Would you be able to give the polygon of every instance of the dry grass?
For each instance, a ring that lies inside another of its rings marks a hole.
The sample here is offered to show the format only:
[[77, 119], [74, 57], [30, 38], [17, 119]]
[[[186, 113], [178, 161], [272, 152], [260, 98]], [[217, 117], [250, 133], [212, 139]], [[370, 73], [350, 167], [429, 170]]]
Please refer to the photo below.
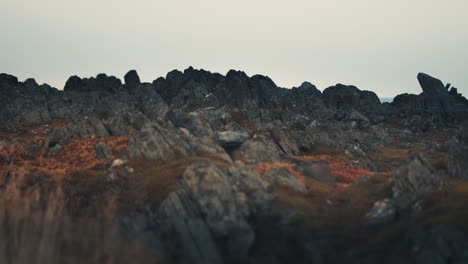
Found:
[[402, 162], [409, 158], [413, 152], [411, 150], [398, 147], [394, 146], [386, 146], [375, 151], [368, 153], [368, 157], [373, 163], [379, 167], [384, 169], [386, 171], [390, 171], [395, 169], [402, 164]]
[[205, 156], [200, 156], [196, 157], [182, 157], [178, 159], [169, 161], [159, 160], [150, 160], [138, 159], [132, 160], [126, 165], [134, 169], [134, 171], [131, 175], [132, 180], [135, 182], [135, 189], [133, 192], [132, 196], [141, 198], [145, 197], [150, 199], [152, 204], [159, 204], [166, 196], [166, 195], [175, 190], [179, 187], [179, 183], [182, 176], [187, 167], [196, 162], [208, 161], [213, 162], [219, 166], [230, 166], [230, 164], [223, 160], [215, 157]]
[[420, 223], [424, 224], [441, 222], [459, 227], [468, 233], [468, 181], [462, 180], [452, 180], [449, 181], [449, 186], [444, 190], [427, 195], [421, 204], [422, 210], [413, 221], [415, 224]]
[[295, 210], [303, 214], [299, 221], [291, 226], [287, 234], [281, 235], [281, 239], [272, 231], [277, 229], [269, 216], [260, 217], [259, 221], [257, 242], [258, 248], [250, 263], [280, 263], [301, 261], [302, 255], [300, 249], [302, 241], [311, 240], [317, 242], [325, 263], [362, 263], [368, 253], [360, 256], [349, 257], [350, 251], [354, 248], [360, 249], [367, 241], [362, 229], [364, 215], [371, 207], [374, 201], [388, 196], [390, 192], [390, 186], [388, 180], [389, 174], [379, 174], [356, 186], [348, 187], [332, 186], [309, 179], [309, 192], [304, 195], [287, 188], [275, 186], [275, 204], [284, 211]]
[[3, 209], [0, 218], [0, 233], [2, 237], [0, 241], [0, 263], [11, 264], [46, 263], [135, 263], [168, 263], [163, 256], [156, 255], [141, 242], [125, 238], [115, 231], [111, 222], [92, 219], [78, 219], [69, 217], [50, 210], [43, 212], [22, 212], [16, 208], [14, 213]]

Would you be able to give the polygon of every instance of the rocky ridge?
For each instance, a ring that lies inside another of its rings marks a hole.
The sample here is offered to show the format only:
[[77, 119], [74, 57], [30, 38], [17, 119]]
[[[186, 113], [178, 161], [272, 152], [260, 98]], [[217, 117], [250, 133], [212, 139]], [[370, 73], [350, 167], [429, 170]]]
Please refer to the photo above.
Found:
[[[21, 83], [12, 75], [0, 74], [0, 165], [2, 172], [0, 193], [7, 204], [24, 204], [40, 211], [49, 206], [51, 189], [60, 194], [52, 200], [59, 205], [61, 214], [80, 218], [105, 216], [111, 229], [142, 242], [154, 253], [172, 262], [183, 263], [283, 263], [291, 260], [295, 263], [337, 263], [339, 257], [331, 251], [343, 248], [343, 241], [363, 247], [370, 232], [409, 221], [408, 228], [418, 225], [409, 235], [414, 244], [398, 250], [411, 257], [410, 248], [420, 244], [425, 248], [439, 246], [424, 239], [434, 229], [460, 244], [446, 256], [442, 248], [434, 249], [443, 261], [434, 263], [450, 263], [451, 259], [466, 260], [466, 236], [456, 228], [422, 227], [423, 215], [431, 210], [430, 198], [453, 187], [453, 199], [463, 197], [467, 150], [468, 101], [453, 88], [449, 90], [440, 80], [423, 73], [417, 75], [423, 92], [418, 95], [403, 94], [396, 97], [392, 103], [381, 103], [376, 93], [340, 83], [321, 92], [308, 81], [291, 89], [280, 88], [268, 77], [260, 75], [249, 77], [244, 72], [231, 70], [225, 76], [190, 67], [182, 72], [175, 70], [149, 84], [142, 82], [134, 69], [124, 76], [124, 82], [113, 76], [101, 74], [91, 78], [70, 77], [62, 91], [29, 79]], [[351, 246], [343, 256], [357, 263], [373, 263], [395, 253], [380, 249], [371, 254], [366, 249]], [[357, 224], [351, 221], [342, 228], [354, 234], [357, 228], [368, 227], [362, 236], [334, 232], [342, 220], [337, 215], [361, 220]], [[418, 250], [411, 259], [427, 264], [427, 249]], [[275, 253], [265, 248], [282, 245]], [[375, 244], [386, 246], [390, 239]], [[453, 224], [449, 218], [441, 224]], [[9, 254], [10, 262], [15, 260], [15, 255]], [[314, 221], [318, 216], [327, 220]], [[455, 187], [453, 182], [463, 181]]]

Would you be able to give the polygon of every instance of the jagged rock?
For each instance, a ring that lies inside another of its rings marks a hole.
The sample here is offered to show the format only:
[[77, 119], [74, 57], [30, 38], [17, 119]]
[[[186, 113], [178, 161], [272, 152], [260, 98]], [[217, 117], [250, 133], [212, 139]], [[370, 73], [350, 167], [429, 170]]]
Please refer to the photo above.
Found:
[[170, 238], [172, 242], [178, 244], [185, 255], [189, 257], [188, 261], [196, 263], [213, 263], [222, 262], [220, 254], [229, 259], [238, 259], [246, 256], [255, 238], [255, 233], [247, 221], [251, 211], [248, 195], [239, 189], [244, 185], [235, 181], [241, 180], [238, 170], [227, 170], [210, 163], [204, 162], [194, 164], [187, 168], [183, 176], [182, 189], [171, 194], [161, 205], [159, 210], [166, 233], [174, 233]]
[[348, 86], [340, 84], [336, 84], [338, 85], [327, 88], [323, 92], [322, 97], [325, 102], [328, 105], [339, 110], [345, 107], [349, 107], [356, 108], [359, 106], [359, 97], [360, 90], [354, 86]]
[[[417, 76], [423, 92], [419, 95], [413, 95], [407, 94], [397, 95], [391, 105], [397, 117], [402, 118], [402, 124], [407, 127], [429, 129], [439, 127], [446, 127], [452, 123], [460, 123], [464, 121], [468, 115], [468, 108], [463, 99], [456, 91], [449, 93], [441, 81], [426, 74], [421, 73]], [[420, 119], [415, 119], [416, 116]]]
[[48, 132], [44, 145], [48, 148], [52, 148], [56, 145], [58, 144], [63, 146], [64, 145], [68, 143], [70, 139], [70, 135], [66, 128], [53, 128]]
[[12, 86], [17, 84], [18, 82], [18, 78], [14, 76], [4, 73], [0, 73], [0, 84], [3, 85], [8, 85]]
[[39, 86], [35, 86], [30, 81], [27, 85], [17, 81], [16, 77], [7, 75], [4, 74], [3, 81], [0, 81], [0, 88], [1, 92], [0, 99], [0, 127], [9, 131], [16, 131], [18, 128], [34, 124], [46, 122], [51, 120], [51, 117], [47, 107], [48, 97], [49, 92]]
[[459, 134], [451, 139], [448, 155], [448, 164], [447, 166], [449, 174], [452, 178], [464, 179], [468, 180], [468, 129], [460, 130]]
[[348, 109], [345, 111], [341, 111], [337, 112], [336, 116], [337, 120], [340, 120], [348, 122], [355, 122], [358, 126], [360, 128], [367, 128], [370, 124], [370, 122], [368, 118], [356, 110], [351, 108], [352, 109]]
[[141, 84], [140, 78], [139, 77], [136, 71], [137, 70], [130, 70], [126, 75], [125, 73], [124, 80], [126, 85], [131, 88], [134, 88]]
[[210, 139], [206, 137], [195, 137], [186, 130], [177, 128], [168, 123], [158, 120], [159, 121], [146, 123], [142, 126], [141, 130], [132, 135], [127, 152], [129, 157], [139, 157], [156, 160], [170, 160], [182, 157], [199, 155], [201, 154], [219, 158], [230, 162], [231, 160], [229, 156], [222, 148], [218, 146]]
[[290, 127], [296, 130], [305, 131], [310, 124], [311, 124], [311, 120], [308, 117], [300, 115], [296, 115], [291, 118], [286, 125], [288, 126], [286, 127]]
[[215, 239], [225, 241], [225, 249], [231, 257], [237, 256], [238, 257], [246, 256], [250, 247], [256, 235], [246, 220], [251, 212], [247, 200], [246, 194], [233, 187], [232, 183], [224, 172], [212, 164], [195, 164], [186, 170], [183, 177], [183, 181], [184, 187], [188, 189], [200, 208], [210, 229], [214, 235]]
[[66, 123], [66, 129], [74, 136], [81, 138], [102, 137], [109, 136], [109, 133], [102, 121], [94, 116], [86, 116], [81, 120], [75, 122], [71, 121]]
[[468, 263], [468, 237], [461, 231], [453, 227], [443, 224], [434, 224], [425, 230], [419, 230], [410, 234], [409, 233], [410, 249], [410, 253], [414, 258], [417, 264], [451, 264], [449, 263], [457, 264]]
[[176, 126], [185, 128], [190, 131], [190, 132], [195, 134], [197, 132], [198, 128], [196, 123], [194, 119], [188, 114], [176, 109], [175, 109], [168, 112], [167, 113], [165, 118], [170, 121]]
[[229, 92], [232, 99], [232, 105], [240, 107], [247, 107], [248, 101], [253, 99], [254, 97], [251, 90], [251, 81], [249, 77], [244, 73], [246, 72], [230, 70], [226, 75], [225, 83], [227, 92]]
[[429, 95], [440, 96], [444, 96], [448, 95], [448, 91], [447, 89], [440, 80], [433, 77], [427, 74], [423, 73], [418, 73], [417, 78], [419, 82], [424, 93], [425, 93]]
[[366, 219], [367, 223], [366, 224], [371, 226], [391, 223], [395, 220], [397, 208], [395, 203], [392, 199], [386, 198], [382, 200], [380, 200], [375, 202], [373, 207], [366, 215]]
[[251, 140], [247, 140], [241, 147], [236, 150], [232, 153], [233, 159], [238, 160], [243, 160], [247, 162], [255, 163], [264, 162], [270, 162], [279, 160], [279, 156], [277, 151], [272, 147], [264, 143], [257, 141]]
[[312, 95], [319, 97], [321, 96], [321, 94], [320, 90], [317, 89], [315, 85], [314, 85], [309, 82], [303, 82], [297, 89], [302, 92], [314, 94]]
[[90, 92], [105, 92], [112, 93], [118, 91], [122, 85], [121, 80], [113, 76], [108, 76], [105, 74], [99, 74], [95, 77], [82, 79], [77, 76], [73, 76], [68, 79], [64, 87], [64, 91], [69, 92], [79, 92], [83, 93]]
[[168, 110], [168, 106], [157, 92], [156, 93], [153, 86], [149, 84], [142, 84], [135, 90], [133, 92], [137, 100], [137, 109], [140, 109], [143, 114], [147, 117], [151, 119], [156, 119], [162, 117], [166, 114]]
[[336, 109], [340, 110], [348, 108], [353, 108], [364, 112], [379, 111], [381, 105], [380, 101], [377, 96], [373, 92], [367, 91], [362, 91], [354, 86], [349, 86], [341, 84], [337, 84], [337, 85], [327, 88], [323, 92], [322, 97], [324, 101], [327, 105]]
[[232, 122], [224, 127], [222, 131], [217, 132], [216, 137], [217, 142], [221, 145], [226, 148], [231, 148], [240, 146], [243, 142], [249, 138], [249, 134], [238, 124], [234, 122]]
[[285, 154], [290, 154], [295, 155], [299, 154], [299, 151], [298, 147], [295, 143], [291, 141], [286, 132], [286, 131], [282, 130], [279, 126], [275, 125], [269, 129], [270, 134], [272, 139], [279, 149]]
[[458, 89], [454, 87], [452, 87], [449, 92], [452, 97], [456, 99], [455, 100], [456, 104], [459, 104], [468, 106], [468, 100], [464, 97], [463, 97], [461, 93], [458, 93]]
[[82, 80], [80, 77], [76, 76], [71, 76], [66, 82], [64, 87], [64, 91], [77, 91], [81, 88], [82, 84]]
[[224, 76], [216, 73], [212, 73], [208, 71], [200, 70], [196, 70], [191, 67], [182, 72], [175, 70], [167, 74], [166, 78], [160, 78], [153, 82], [157, 92], [163, 97], [167, 104], [174, 108], [185, 109], [183, 110], [192, 111], [203, 108], [212, 107], [219, 107], [222, 105], [221, 98], [225, 92], [223, 81], [224, 81]]
[[112, 158], [113, 156], [112, 150], [108, 145], [103, 142], [98, 142], [100, 143], [95, 144], [95, 147], [96, 155], [98, 159], [103, 159], [103, 160]]
[[194, 120], [198, 127], [198, 130], [204, 134], [209, 135], [213, 133], [212, 131], [217, 131], [222, 130], [225, 125], [233, 121], [232, 117], [227, 106], [219, 108], [208, 108], [198, 109], [195, 111], [188, 113]]
[[201, 264], [208, 263], [219, 264], [224, 263], [220, 253], [212, 236], [208, 226], [202, 217], [196, 203], [192, 201], [188, 193], [184, 189], [170, 194], [161, 204], [158, 211], [159, 215], [162, 235], [166, 245], [181, 263], [190, 263]]
[[393, 177], [394, 184], [393, 189], [393, 197], [399, 207], [403, 208], [408, 206], [426, 193], [441, 190], [446, 184], [435, 172], [435, 171], [428, 161], [421, 155], [416, 155], [405, 162], [396, 172]]

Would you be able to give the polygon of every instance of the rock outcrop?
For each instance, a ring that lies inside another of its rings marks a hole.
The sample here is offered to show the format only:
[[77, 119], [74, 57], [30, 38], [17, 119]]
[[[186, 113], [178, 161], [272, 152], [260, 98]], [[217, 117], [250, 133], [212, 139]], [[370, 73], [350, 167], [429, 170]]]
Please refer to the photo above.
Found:
[[441, 190], [446, 184], [435, 172], [434, 168], [431, 165], [422, 155], [415, 155], [404, 163], [397, 171], [393, 177], [394, 184], [393, 189], [393, 197], [396, 201], [398, 206], [402, 208], [409, 206], [413, 202], [414, 202], [424, 194], [430, 192]]
[[141, 84], [140, 78], [135, 70], [130, 70], [124, 77], [125, 85], [126, 85], [130, 88], [135, 88]]
[[[269, 77], [261, 75], [248, 76], [245, 72], [232, 70], [224, 75], [190, 67], [183, 71], [174, 70], [150, 83], [142, 82], [134, 69], [123, 77], [124, 83], [116, 77], [102, 74], [89, 78], [70, 76], [62, 91], [29, 79], [22, 82], [12, 75], [0, 74], [0, 195], [4, 203], [24, 198], [42, 205], [51, 186], [62, 191], [60, 200], [74, 217], [102, 216], [117, 226], [117, 231], [130, 238], [143, 241], [158, 253], [171, 256], [177, 263], [323, 263], [322, 259], [335, 263], [357, 259], [363, 263], [374, 263], [380, 260], [363, 255], [388, 254], [382, 248], [387, 241], [377, 243], [368, 250], [368, 233], [377, 230], [358, 227], [369, 226], [388, 227], [404, 218], [411, 224], [431, 210], [424, 202], [427, 194], [451, 187], [446, 181], [461, 183], [455, 192], [463, 190], [467, 169], [467, 140], [463, 127], [468, 124], [468, 102], [457, 90], [426, 74], [417, 75], [423, 92], [418, 95], [398, 95], [393, 102], [382, 104], [375, 93], [352, 86], [337, 84], [321, 92], [309, 81], [291, 89], [278, 87]], [[414, 254], [417, 259], [441, 259], [446, 262], [464, 260], [461, 240], [442, 230], [444, 243], [434, 246], [441, 231], [437, 229], [412, 240], [418, 247]], [[429, 161], [421, 155], [412, 156], [395, 173], [390, 184], [386, 177], [414, 152], [427, 154]], [[418, 208], [418, 217], [404, 215], [410, 207]], [[413, 255], [408, 252], [392, 252], [388, 255]], [[452, 208], [465, 208], [456, 200]], [[449, 143], [448, 138], [457, 130], [458, 134]], [[438, 176], [447, 174], [452, 177], [445, 179]], [[371, 208], [363, 220], [364, 210]]]
[[[229, 169], [220, 167], [210, 163], [197, 163], [187, 168], [183, 176], [182, 187], [179, 191], [170, 194], [161, 205], [159, 211], [160, 217], [163, 224], [163, 231], [166, 235], [169, 244], [174, 244], [173, 251], [180, 254], [179, 248], [183, 250], [179, 257], [195, 263], [223, 263], [223, 256], [231, 260], [236, 259], [241, 259], [247, 255], [255, 239], [255, 232], [248, 220], [259, 204], [267, 203], [270, 199], [266, 193], [268, 189], [268, 183], [260, 181], [243, 180], [239, 182], [241, 178], [247, 176], [235, 168]], [[246, 193], [247, 187], [250, 193]]]

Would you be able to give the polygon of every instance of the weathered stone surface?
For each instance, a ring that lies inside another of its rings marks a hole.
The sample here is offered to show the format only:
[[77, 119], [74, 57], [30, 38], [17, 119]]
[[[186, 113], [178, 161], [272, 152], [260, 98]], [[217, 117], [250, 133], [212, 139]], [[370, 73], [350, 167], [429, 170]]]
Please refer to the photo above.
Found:
[[[173, 242], [183, 249], [183, 253], [188, 257], [187, 261], [192, 261], [196, 263], [211, 263], [206, 261], [210, 260], [214, 263], [222, 263], [221, 256], [231, 260], [241, 258], [246, 256], [255, 239], [255, 233], [247, 220], [256, 205], [255, 198], [260, 198], [257, 192], [265, 192], [268, 185], [258, 182], [259, 178], [248, 180], [245, 168], [240, 170], [236, 168], [223, 168], [209, 162], [195, 163], [187, 168], [182, 178], [182, 189], [176, 192], [171, 193], [165, 201], [160, 206], [160, 216], [164, 225], [164, 231]], [[248, 188], [251, 192], [249, 197], [242, 189]]]
[[181, 190], [170, 194], [161, 204], [159, 208], [159, 215], [161, 226], [161, 230], [164, 241], [171, 251], [181, 263], [194, 263], [198, 264], [211, 263], [216, 264], [224, 262], [210, 232], [209, 228], [201, 216], [197, 204], [191, 201], [189, 195], [185, 190]]
[[233, 159], [238, 160], [243, 160], [247, 162], [253, 163], [266, 162], [270, 162], [279, 160], [279, 155], [277, 151], [271, 146], [267, 144], [258, 141], [248, 140], [243, 144], [242, 144], [240, 148], [232, 152]]
[[[73, 137], [85, 143], [87, 158], [95, 158], [88, 144], [103, 141], [94, 146], [97, 157], [104, 160], [93, 160], [93, 170], [103, 170], [105, 184], [118, 199], [121, 193], [140, 191], [140, 168], [132, 167], [143, 160], [152, 165], [164, 164], [160, 172], [149, 171], [144, 177], [153, 180], [152, 176], [166, 176], [166, 165], [186, 167], [190, 161], [207, 160], [212, 162], [192, 164], [183, 174], [167, 180], [180, 180], [177, 190], [162, 198], [163, 202], [153, 201], [150, 193], [141, 192], [142, 198], [138, 199], [138, 211], [148, 207], [159, 208], [157, 217], [136, 215], [124, 220], [125, 229], [140, 239], [157, 242], [161, 230], [162, 241], [182, 263], [240, 263], [258, 260], [264, 241], [259, 230], [266, 224], [267, 237], [286, 245], [288, 261], [300, 263], [319, 263], [321, 249], [310, 240], [314, 233], [300, 226], [307, 215], [294, 205], [308, 204], [301, 200], [316, 197], [314, 193], [302, 195], [292, 192], [287, 197], [274, 185], [282, 185], [304, 194], [308, 189], [295, 176], [297, 171], [309, 178], [331, 184], [336, 183], [325, 163], [306, 163], [301, 155], [326, 155], [343, 157], [357, 166], [388, 171], [395, 160], [384, 155], [377, 157], [384, 148], [416, 148], [423, 151], [444, 151], [448, 145], [442, 142], [435, 144], [421, 132], [437, 130], [437, 142], [440, 134], [451, 133], [468, 122], [468, 102], [455, 88], [442, 90], [441, 81], [424, 75], [419, 76], [423, 92], [418, 95], [400, 95], [391, 103], [382, 105], [375, 93], [361, 90], [353, 86], [339, 85], [326, 89], [323, 94], [313, 85], [307, 82], [296, 88], [280, 88], [267, 76], [259, 75], [249, 76], [244, 72], [232, 70], [226, 76], [190, 67], [183, 71], [173, 71], [151, 83], [142, 83], [134, 70], [124, 76], [125, 84], [115, 77], [102, 74], [90, 78], [70, 77], [62, 91], [37, 83], [33, 78], [22, 82], [12, 75], [0, 74], [0, 130], [2, 137], [19, 136], [13, 149], [1, 148], [0, 161], [2, 168], [6, 168], [11, 156], [18, 155], [14, 161], [29, 166], [37, 166], [30, 156], [37, 155], [52, 168], [57, 165], [60, 171], [72, 158], [73, 170], [80, 166], [68, 145]], [[438, 190], [445, 185], [425, 159], [417, 157], [407, 162], [394, 176], [393, 200], [378, 201], [366, 217], [369, 223], [393, 222], [396, 207], [414, 206], [423, 215], [425, 208], [418, 201], [425, 193]], [[457, 136], [450, 145], [448, 172], [454, 178], [466, 178], [466, 144]], [[113, 136], [128, 136], [130, 140], [125, 157], [116, 151], [113, 165], [109, 169], [107, 163], [113, 155], [104, 141], [112, 142]], [[380, 184], [379, 177], [368, 177], [353, 189]], [[294, 170], [275, 168], [275, 164], [258, 164], [262, 162], [295, 165]], [[333, 207], [352, 205], [353, 201], [335, 199], [332, 203]], [[344, 257], [362, 255], [352, 248], [343, 252]], [[286, 209], [277, 205], [289, 199], [295, 204]], [[0, 187], [5, 187], [4, 182], [12, 181], [8, 171], [1, 180]], [[25, 135], [33, 135], [33, 142], [24, 147]], [[65, 127], [49, 129], [49, 122], [55, 127], [63, 122]], [[25, 177], [27, 184], [38, 179]], [[86, 198], [86, 203], [93, 204], [96, 200]], [[263, 174], [261, 168], [272, 168]], [[350, 241], [359, 240], [359, 236], [353, 237]], [[272, 262], [285, 260], [271, 258]]]
[[97, 158], [100, 159], [109, 159], [113, 157], [112, 149], [106, 144], [104, 142], [100, 142], [96, 144], [95, 145], [95, 149]]
[[341, 111], [337, 112], [336, 117], [339, 121], [340, 120], [348, 122], [355, 122], [356, 124], [359, 128], [367, 128], [370, 124], [370, 120], [365, 116], [356, 110], [354, 109], [347, 109], [349, 110]]
[[102, 121], [94, 116], [85, 116], [83, 119], [66, 123], [66, 128], [73, 136], [81, 138], [102, 137], [109, 136], [109, 132], [104, 125]]
[[62, 146], [68, 143], [70, 139], [70, 134], [67, 129], [63, 128], [54, 128], [49, 131], [45, 140], [44, 145], [48, 148], [52, 148], [56, 145], [62, 145]]
[[399, 207], [406, 207], [426, 193], [440, 190], [447, 184], [435, 172], [435, 171], [428, 161], [422, 155], [415, 155], [404, 163], [396, 172], [393, 177], [394, 184], [393, 189], [393, 197]]
[[280, 150], [281, 151], [286, 154], [290, 154], [295, 155], [299, 154], [299, 150], [297, 145], [293, 142], [290, 139], [287, 134], [287, 132], [282, 129], [277, 125], [275, 125], [269, 129], [270, 134], [273, 141]]
[[444, 96], [448, 95], [448, 90], [440, 80], [433, 77], [427, 74], [423, 73], [418, 73], [417, 78], [419, 82], [424, 93], [431, 95], [440, 96]]
[[79, 92], [83, 93], [90, 92], [105, 92], [112, 93], [117, 91], [121, 88], [122, 84], [121, 80], [113, 76], [108, 76], [105, 74], [99, 74], [95, 77], [87, 78], [81, 78], [77, 76], [73, 76], [68, 79], [64, 87], [64, 91], [69, 92]]
[[348, 108], [352, 108], [356, 109], [360, 111], [369, 112], [379, 112], [381, 105], [380, 101], [374, 92], [366, 91], [362, 91], [355, 86], [351, 86], [340, 84], [336, 85], [328, 88], [323, 91], [322, 97], [325, 103], [329, 106], [333, 108], [338, 110], [342, 110]]
[[160, 160], [170, 160], [182, 157], [201, 155], [208, 155], [231, 162], [229, 155], [219, 146], [213, 141], [206, 137], [196, 137], [190, 134], [187, 130], [177, 128], [168, 123], [158, 120], [160, 121], [146, 123], [140, 130], [132, 136], [127, 152], [129, 157], [142, 157], [147, 159]]
[[321, 91], [317, 89], [315, 85], [314, 85], [309, 82], [304, 82], [297, 88], [300, 92], [309, 93], [310, 93], [317, 97], [320, 97], [322, 93], [321, 92]]
[[375, 202], [373, 207], [366, 215], [366, 219], [367, 223], [366, 224], [371, 226], [392, 223], [395, 219], [397, 210], [395, 202], [392, 199], [386, 198], [382, 200], [380, 200]]
[[195, 164], [187, 169], [183, 177], [183, 184], [197, 202], [201, 212], [205, 215], [205, 219], [215, 239], [225, 241], [223, 246], [227, 252], [232, 257], [239, 257], [246, 256], [250, 247], [254, 241], [255, 233], [246, 220], [249, 216], [250, 210], [246, 194], [236, 188], [224, 172], [220, 169], [212, 164]]
[[126, 73], [124, 77], [125, 85], [126, 85], [130, 88], [136, 88], [139, 84], [140, 86], [141, 82], [139, 77], [136, 71], [137, 70], [130, 70], [127, 74]]
[[238, 124], [233, 122], [225, 126], [222, 131], [217, 132], [216, 137], [216, 141], [221, 145], [226, 148], [238, 147], [239, 146], [249, 138], [249, 134], [239, 125]]

